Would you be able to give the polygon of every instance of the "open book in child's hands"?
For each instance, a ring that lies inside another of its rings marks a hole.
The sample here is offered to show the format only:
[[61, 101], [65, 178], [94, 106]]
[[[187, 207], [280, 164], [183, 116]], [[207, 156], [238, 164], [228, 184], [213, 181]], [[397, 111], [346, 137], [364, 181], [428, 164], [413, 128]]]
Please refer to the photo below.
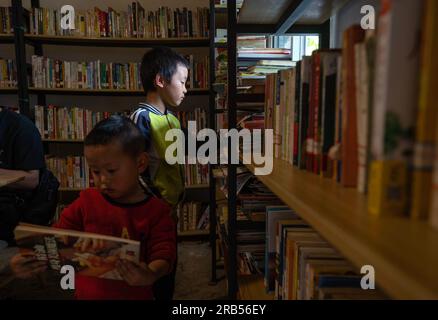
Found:
[[140, 246], [140, 242], [121, 238], [85, 232], [55, 228], [26, 224], [19, 224], [15, 230], [15, 237], [20, 253], [24, 254], [29, 253], [34, 253], [39, 261], [47, 261], [49, 270], [60, 272], [63, 265], [70, 265], [75, 269], [76, 275], [90, 276], [95, 277], [118, 280], [122, 279], [116, 268], [116, 263], [121, 259], [129, 260], [135, 263], [139, 263]]

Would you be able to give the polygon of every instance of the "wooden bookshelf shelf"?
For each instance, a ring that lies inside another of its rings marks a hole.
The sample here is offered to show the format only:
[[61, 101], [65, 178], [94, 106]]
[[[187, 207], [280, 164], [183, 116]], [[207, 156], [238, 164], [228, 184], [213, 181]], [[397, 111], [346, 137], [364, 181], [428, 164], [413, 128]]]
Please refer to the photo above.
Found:
[[32, 43], [44, 44], [63, 45], [86, 46], [93, 46], [100, 47], [98, 46], [111, 47], [147, 47], [162, 46], [179, 47], [209, 47], [209, 38], [200, 37], [198, 38], [163, 38], [159, 39], [149, 38], [124, 38], [102, 37], [85, 37], [63, 36], [37, 35], [25, 34], [25, 40]]
[[1, 87], [0, 90], [0, 94], [15, 94], [19, 91], [18, 90], [17, 88], [9, 88]]
[[[273, 165], [273, 172], [269, 175], [256, 177], [262, 182], [305, 220], [348, 259], [359, 268], [364, 265], [371, 265], [375, 268], [376, 283], [392, 297], [400, 299], [438, 299], [438, 278], [435, 273], [438, 268], [438, 231], [429, 226], [427, 222], [410, 220], [406, 217], [384, 216], [379, 217], [368, 214], [366, 196], [361, 194], [354, 189], [342, 188], [334, 181], [297, 169], [284, 161], [275, 159]], [[251, 165], [246, 165], [253, 173], [255, 167]]]
[[14, 36], [11, 34], [0, 34], [0, 43], [14, 43]]
[[181, 237], [187, 237], [200, 236], [204, 236], [209, 235], [209, 230], [193, 230], [189, 231], [186, 231], [178, 232], [178, 236]]
[[59, 188], [59, 191], [62, 192], [79, 192], [85, 189], [86, 188]]
[[274, 300], [274, 293], [266, 293], [264, 284], [264, 280], [263, 275], [238, 275], [239, 292], [238, 290], [239, 296], [237, 297], [241, 300]]
[[[45, 94], [68, 95], [99, 95], [106, 96], [119, 95], [140, 96], [144, 96], [144, 90], [133, 90], [111, 89], [78, 89], [56, 88], [39, 88], [29, 87], [29, 92], [36, 94]], [[194, 89], [188, 89], [187, 95], [208, 95], [209, 93], [208, 89], [200, 89], [196, 88]]]

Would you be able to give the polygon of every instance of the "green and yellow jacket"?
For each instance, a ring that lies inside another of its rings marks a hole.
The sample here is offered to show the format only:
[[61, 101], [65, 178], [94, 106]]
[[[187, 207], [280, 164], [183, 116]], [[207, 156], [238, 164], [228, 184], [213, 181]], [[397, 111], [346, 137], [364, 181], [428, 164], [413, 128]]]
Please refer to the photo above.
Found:
[[136, 124], [146, 138], [146, 151], [149, 157], [149, 167], [144, 177], [152, 184], [152, 186], [166, 202], [175, 207], [181, 201], [184, 191], [184, 175], [182, 166], [178, 164], [171, 165], [166, 162], [165, 155], [167, 147], [173, 143], [172, 141], [165, 141], [165, 135], [169, 129], [180, 129], [180, 123], [177, 117], [167, 110], [164, 114], [152, 105], [144, 103], [140, 103], [137, 109], [132, 113], [130, 117]]

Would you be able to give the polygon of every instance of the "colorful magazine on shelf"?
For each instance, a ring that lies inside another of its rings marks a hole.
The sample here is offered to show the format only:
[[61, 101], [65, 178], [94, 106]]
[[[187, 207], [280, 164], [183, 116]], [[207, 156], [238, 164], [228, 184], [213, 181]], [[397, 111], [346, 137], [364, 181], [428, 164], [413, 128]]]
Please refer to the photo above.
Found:
[[76, 275], [96, 277], [117, 280], [123, 280], [116, 268], [116, 263], [122, 259], [129, 260], [135, 263], [139, 263], [140, 247], [140, 242], [131, 240], [98, 234], [26, 224], [21, 224], [15, 228], [15, 236], [18, 248], [22, 254], [33, 253], [36, 255], [38, 260], [47, 261], [49, 273], [54, 271], [59, 273], [63, 265], [71, 265], [75, 270]]

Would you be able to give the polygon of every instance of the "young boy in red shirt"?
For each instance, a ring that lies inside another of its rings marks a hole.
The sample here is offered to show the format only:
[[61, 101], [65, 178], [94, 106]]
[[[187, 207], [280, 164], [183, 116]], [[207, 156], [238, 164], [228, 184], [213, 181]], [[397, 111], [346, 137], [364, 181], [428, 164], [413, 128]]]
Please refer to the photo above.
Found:
[[[77, 275], [75, 279], [75, 296], [79, 299], [153, 299], [152, 285], [160, 278], [166, 275], [172, 270], [176, 256], [176, 247], [175, 224], [170, 215], [171, 207], [163, 201], [147, 193], [140, 184], [138, 177], [148, 167], [148, 158], [145, 149], [144, 137], [134, 123], [126, 117], [113, 116], [98, 123], [87, 136], [84, 142], [84, 154], [92, 173], [96, 188], [90, 188], [82, 191], [78, 199], [63, 211], [59, 220], [53, 227], [83, 231], [143, 241], [141, 256], [143, 263], [135, 264], [129, 261], [123, 261], [118, 266], [118, 270], [124, 281], [112, 280]], [[99, 246], [103, 244], [95, 242], [81, 245]], [[11, 266], [20, 271], [20, 264]]]

